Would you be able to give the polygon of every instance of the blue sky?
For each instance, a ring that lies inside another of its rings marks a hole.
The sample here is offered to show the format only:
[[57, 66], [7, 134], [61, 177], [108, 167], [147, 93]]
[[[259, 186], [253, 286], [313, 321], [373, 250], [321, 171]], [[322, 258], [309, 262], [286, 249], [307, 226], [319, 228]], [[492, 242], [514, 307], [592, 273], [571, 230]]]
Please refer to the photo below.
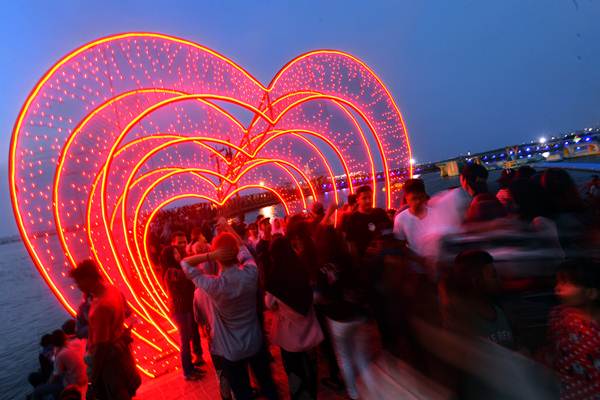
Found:
[[[416, 159], [420, 161], [441, 159], [469, 151], [477, 151], [533, 139], [542, 136], [600, 124], [600, 0], [500, 0], [290, 1], [111, 1], [32, 1], [5, 3], [3, 7], [0, 78], [3, 100], [0, 104], [0, 127], [4, 133], [0, 139], [0, 173], [5, 175], [10, 137], [15, 118], [27, 95], [41, 75], [58, 59], [75, 48], [98, 37], [124, 31], [155, 31], [182, 37], [215, 49], [243, 66], [264, 82], [268, 82], [281, 66], [298, 54], [318, 48], [334, 48], [353, 53], [373, 68], [388, 86], [404, 114]], [[10, 215], [5, 178], [0, 186], [0, 212]], [[12, 222], [0, 228], [0, 235], [14, 232]]]

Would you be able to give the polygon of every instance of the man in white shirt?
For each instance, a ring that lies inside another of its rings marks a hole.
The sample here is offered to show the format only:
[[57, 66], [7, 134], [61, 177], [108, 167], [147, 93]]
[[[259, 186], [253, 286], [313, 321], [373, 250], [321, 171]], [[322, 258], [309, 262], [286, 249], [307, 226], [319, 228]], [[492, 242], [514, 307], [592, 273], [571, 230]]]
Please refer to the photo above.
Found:
[[[252, 392], [249, 381], [248, 366], [252, 369], [261, 389], [261, 394], [270, 399], [278, 399], [277, 391], [271, 373], [268, 356], [263, 339], [257, 312], [257, 296], [258, 274], [256, 263], [245, 246], [240, 246], [241, 240], [230, 232], [222, 232], [214, 239], [211, 252], [187, 257], [180, 264], [188, 277], [199, 288], [204, 291], [212, 307], [210, 348], [211, 356], [220, 358], [224, 374], [237, 400], [252, 399]], [[217, 260], [221, 272], [217, 276], [205, 274], [204, 269], [211, 260]]]
[[404, 185], [404, 193], [408, 208], [401, 212], [395, 217], [393, 231], [396, 238], [406, 244], [409, 252], [409, 258], [421, 266], [426, 263], [426, 258], [431, 256], [431, 242], [428, 237], [428, 233], [430, 229], [431, 219], [430, 209], [427, 205], [428, 198], [423, 181], [419, 179], [408, 179]]

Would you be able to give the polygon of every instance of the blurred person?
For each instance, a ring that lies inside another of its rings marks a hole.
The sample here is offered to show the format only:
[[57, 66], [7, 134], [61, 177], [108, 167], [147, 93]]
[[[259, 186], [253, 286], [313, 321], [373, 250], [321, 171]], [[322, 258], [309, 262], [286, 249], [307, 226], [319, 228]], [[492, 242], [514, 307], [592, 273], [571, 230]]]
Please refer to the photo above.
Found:
[[204, 219], [200, 227], [203, 235], [207, 243], [211, 243], [211, 242], [213, 238], [213, 234], [211, 225], [208, 219]]
[[[254, 260], [245, 246], [241, 245], [239, 238], [229, 232], [222, 232], [213, 240], [211, 252], [187, 257], [180, 264], [191, 281], [207, 295], [213, 310], [210, 342], [211, 346], [211, 354], [219, 360], [223, 373], [230, 385], [236, 400], [249, 400], [252, 396], [248, 373], [248, 366], [252, 369], [254, 375], [260, 386], [261, 394], [270, 399], [277, 399], [278, 395], [271, 373], [268, 354], [265, 347], [257, 312], [258, 271]], [[204, 269], [209, 260], [217, 260], [221, 272], [217, 276], [205, 274]]]
[[222, 360], [219, 356], [212, 353], [212, 348], [213, 348], [211, 340], [214, 334], [212, 329], [213, 325], [214, 311], [212, 303], [210, 299], [202, 289], [196, 287], [194, 294], [194, 317], [197, 324], [202, 330], [208, 342], [209, 353], [211, 357], [219, 385], [219, 391], [221, 400], [232, 400], [233, 398], [231, 388], [228, 381], [223, 372], [223, 365]]
[[[393, 229], [399, 225], [388, 221], [378, 227], [381, 233], [373, 242], [373, 248], [370, 252], [371, 256], [366, 266], [366, 273], [361, 273], [361, 286], [367, 289], [366, 293], [370, 314], [378, 324], [383, 349], [406, 361], [414, 364], [423, 361], [418, 346], [412, 335], [408, 320], [412, 315], [438, 322], [437, 303], [435, 285], [431, 284], [426, 268], [426, 258], [418, 255], [407, 246], [407, 241], [398, 239]], [[409, 180], [405, 185], [410, 207], [400, 214], [413, 211], [419, 214], [426, 205], [422, 202], [427, 198], [423, 182], [416, 180]], [[414, 230], [406, 230], [414, 234]], [[404, 225], [401, 231], [408, 226]]]
[[224, 217], [219, 217], [216, 222], [215, 227], [215, 236], [219, 235], [221, 233], [229, 231], [230, 226], [229, 225]]
[[[324, 315], [327, 328], [327, 338], [332, 344], [337, 363], [333, 362], [328, 358], [330, 375], [328, 384], [334, 387], [337, 383], [337, 369], [338, 365], [341, 371], [347, 394], [351, 399], [357, 399], [359, 395], [356, 380], [358, 375], [367, 369], [368, 361], [369, 336], [367, 333], [365, 303], [360, 295], [361, 291], [358, 276], [351, 256], [342, 238], [332, 226], [322, 226], [318, 232], [315, 239], [318, 270], [316, 289], [317, 309]], [[325, 346], [325, 357], [329, 354]]]
[[80, 393], [82, 397], [86, 397], [88, 381], [86, 373], [86, 368], [84, 360], [85, 350], [85, 341], [80, 339], [74, 338], [69, 339], [66, 333], [61, 330], [57, 330], [52, 333], [55, 348], [56, 346], [55, 365], [53, 375], [51, 381], [56, 382], [60, 382], [62, 388], [66, 388], [70, 386], [76, 387]]
[[201, 365], [202, 356], [203, 357], [198, 328], [193, 318], [193, 299], [195, 287], [193, 283], [187, 278], [180, 265], [181, 257], [179, 251], [173, 246], [168, 246], [161, 252], [160, 261], [163, 272], [163, 280], [167, 289], [169, 300], [169, 310], [173, 319], [177, 326], [180, 338], [180, 356], [185, 380], [196, 380], [201, 379], [203, 375], [196, 369], [192, 357], [192, 350], [196, 358], [196, 365]]
[[132, 340], [129, 333], [125, 328], [124, 323], [129, 311], [123, 295], [113, 286], [105, 283], [97, 265], [93, 260], [86, 260], [79, 263], [76, 268], [71, 270], [70, 275], [79, 289], [93, 298], [89, 313], [89, 333], [87, 349], [87, 354], [91, 369], [89, 380], [96, 398], [102, 400], [109, 399], [121, 400], [130, 399], [134, 396], [141, 382], [130, 347]]
[[[428, 217], [429, 221], [423, 234], [427, 237], [427, 246], [429, 250], [429, 263], [436, 268], [429, 271], [434, 273], [433, 279], [437, 280], [439, 276], [439, 262], [444, 260], [447, 255], [447, 241], [460, 236], [466, 230], [465, 222], [468, 211], [476, 195], [487, 192], [487, 186], [488, 170], [483, 166], [472, 162], [463, 166], [459, 178], [461, 186], [437, 194], [428, 201]], [[477, 202], [472, 211], [476, 220], [481, 216], [483, 220], [491, 219], [485, 212], [485, 207], [480, 207], [484, 202]], [[457, 253], [453, 253], [452, 259]]]
[[258, 243], [260, 239], [258, 233], [258, 225], [255, 223], [250, 223], [247, 230], [246, 245], [252, 252], [256, 252], [256, 246]]
[[347, 203], [342, 206], [340, 212], [339, 220], [338, 222], [342, 227], [344, 219], [355, 211], [356, 211], [357, 203], [357, 195], [354, 193], [350, 193], [347, 197]]
[[414, 267], [421, 270], [427, 262], [426, 257], [431, 256], [430, 243], [428, 236], [428, 225], [433, 223], [430, 217], [430, 211], [427, 205], [428, 196], [426, 192], [424, 182], [420, 179], [408, 179], [404, 185], [404, 194], [408, 208], [396, 215], [394, 219], [393, 229], [394, 237], [407, 247], [407, 256], [418, 265]]
[[209, 245], [206, 240], [202, 232], [202, 228], [196, 227], [191, 230], [190, 241], [186, 247], [186, 255], [192, 255], [202, 253], [208, 252]]
[[345, 211], [351, 212], [355, 211], [357, 206], [357, 194], [351, 194], [353, 193], [347, 195], [347, 202], [346, 207], [347, 205], [347, 210]]
[[38, 371], [31, 373], [28, 378], [29, 383], [35, 388], [36, 387], [47, 382], [53, 372], [54, 354], [54, 345], [52, 341], [52, 334], [44, 334], [41, 338], [39, 343], [41, 350], [38, 355], [39, 368]]
[[511, 325], [505, 313], [498, 305], [495, 300], [500, 288], [498, 277], [494, 265], [494, 259], [489, 253], [479, 250], [465, 250], [456, 257], [454, 266], [445, 280], [447, 292], [441, 297], [447, 300], [447, 307], [444, 317], [446, 325], [453, 331], [483, 338], [510, 349], [515, 349], [515, 342]]
[[255, 223], [258, 224], [259, 224], [262, 219], [265, 218], [262, 214], [258, 214], [255, 219]]
[[[440, 296], [443, 307], [443, 323], [446, 329], [464, 339], [468, 341], [477, 338], [510, 350], [515, 350], [516, 346], [512, 326], [506, 314], [496, 301], [500, 288], [498, 277], [493, 264], [494, 260], [489, 253], [479, 250], [465, 250], [457, 256], [453, 267], [448, 273], [440, 286]], [[470, 373], [457, 375], [457, 389], [459, 398], [481, 398], [488, 394], [495, 397], [488, 382], [484, 381]]]
[[242, 237], [244, 236], [247, 229], [247, 226], [245, 222], [245, 214], [241, 213], [238, 217], [234, 218], [234, 220], [232, 226], [233, 230], [235, 231], [238, 236]]
[[533, 180], [529, 179], [515, 179], [510, 186], [510, 191], [513, 202], [513, 214], [517, 216], [520, 221], [526, 224], [525, 228], [529, 228], [530, 232], [539, 239], [538, 245], [542, 246], [549, 257], [553, 257], [557, 259], [563, 259], [565, 255], [560, 243], [557, 225], [553, 220], [549, 218], [548, 203], [545, 199], [545, 194], [540, 184]]
[[185, 232], [181, 231], [176, 231], [171, 234], [170, 239], [170, 245], [174, 247], [179, 253], [180, 257], [184, 258], [187, 254], [187, 250], [188, 244], [187, 238]]
[[264, 288], [265, 275], [267, 274], [270, 268], [270, 262], [269, 249], [272, 238], [272, 227], [269, 217], [261, 219], [258, 225], [259, 229], [259, 239], [256, 245], [255, 251], [257, 264], [259, 273], [259, 284], [261, 288]]
[[600, 397], [600, 265], [584, 259], [566, 261], [562, 264], [557, 275], [555, 291], [562, 303], [551, 313], [549, 333], [553, 351], [552, 365], [560, 375], [561, 385], [561, 399], [591, 399]]
[[496, 197], [505, 208], [507, 211], [511, 212], [514, 207], [513, 200], [509, 188], [516, 175], [514, 170], [510, 169], [503, 169], [500, 177], [497, 181], [500, 187], [497, 193], [496, 192]]
[[[46, 382], [36, 386], [31, 396], [31, 399], [36, 400], [42, 400], [48, 398], [57, 400], [64, 387], [62, 380], [62, 376], [58, 373], [56, 355], [64, 346], [65, 336], [63, 332], [58, 330], [49, 335], [53, 346], [53, 363], [54, 365], [52, 374]], [[57, 333], [63, 334], [59, 339]], [[85, 376], [85, 367], [84, 365], [83, 370]], [[83, 362], [83, 353], [82, 355], [82, 364]]]
[[475, 194], [464, 219], [466, 223], [475, 223], [479, 222], [492, 221], [496, 219], [503, 218], [508, 215], [506, 210], [502, 203], [498, 200], [496, 196], [488, 192]]
[[561, 245], [567, 257], [580, 257], [586, 252], [586, 234], [589, 227], [589, 222], [593, 220], [587, 213], [586, 207], [580, 196], [576, 186], [568, 172], [562, 169], [554, 168], [548, 168], [542, 173], [540, 182], [544, 193], [544, 200], [547, 205], [548, 215], [556, 224]]
[[318, 268], [317, 263], [317, 258], [315, 244], [313, 238], [313, 233], [311, 223], [311, 221], [302, 214], [298, 214], [290, 217], [286, 236], [289, 240], [294, 251], [300, 258], [308, 274], [311, 286], [314, 287], [316, 280]]
[[273, 221], [272, 232], [273, 235], [285, 235], [285, 232], [283, 224], [283, 220], [280, 218], [276, 217]]
[[318, 224], [322, 221], [325, 216], [325, 210], [323, 204], [320, 202], [314, 202], [311, 208], [310, 214], [311, 220], [314, 225]]
[[70, 318], [64, 322], [61, 327], [61, 330], [67, 335], [67, 339], [69, 340], [77, 338], [76, 337], [76, 320], [71, 318]]
[[78, 307], [77, 311], [76, 322], [76, 333], [79, 338], [88, 338], [89, 328], [89, 312], [91, 305], [92, 299], [91, 295], [87, 294], [83, 294], [83, 300]]
[[371, 186], [361, 186], [356, 190], [357, 200], [357, 209], [349, 215], [344, 218], [342, 229], [345, 233], [351, 254], [359, 260], [363, 258], [372, 239], [378, 234], [377, 227], [382, 221], [388, 221], [387, 213], [382, 208], [373, 208], [373, 192]]
[[528, 165], [523, 165], [517, 169], [514, 179], [523, 179], [527, 180], [533, 178], [536, 173], [536, 170], [532, 167]]
[[449, 233], [454, 233], [460, 231], [468, 210], [475, 195], [487, 191], [487, 185], [488, 171], [484, 166], [473, 163], [467, 163], [461, 170], [459, 178], [460, 184], [459, 188], [451, 189], [436, 195], [429, 201], [429, 205], [434, 221], [430, 224], [431, 230], [439, 237]]
[[324, 338], [313, 308], [313, 294], [309, 279], [308, 273], [300, 258], [293, 249], [289, 240], [284, 237], [278, 237], [272, 241], [270, 249], [272, 268], [271, 274], [266, 277], [266, 292], [265, 301], [267, 308], [273, 311], [273, 317], [271, 331], [271, 342], [280, 347], [282, 360], [288, 379], [288, 383], [291, 399], [317, 399], [317, 362], [316, 347]]

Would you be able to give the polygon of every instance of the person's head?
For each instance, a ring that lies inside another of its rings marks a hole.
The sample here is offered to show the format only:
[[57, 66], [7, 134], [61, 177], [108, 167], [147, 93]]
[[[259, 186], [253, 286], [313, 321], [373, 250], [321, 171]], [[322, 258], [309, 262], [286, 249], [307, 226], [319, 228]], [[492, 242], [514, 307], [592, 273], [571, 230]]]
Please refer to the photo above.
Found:
[[274, 229], [277, 229], [275, 230], [280, 231], [282, 227], [281, 220], [280, 218], [274, 218], [273, 225]]
[[239, 244], [237, 238], [232, 234], [228, 232], [222, 232], [214, 238], [211, 246], [213, 251], [220, 250], [226, 250], [231, 252], [231, 258], [218, 261], [222, 267], [227, 267], [232, 265], [236, 265], [238, 261], [237, 255], [239, 251]]
[[200, 242], [206, 242], [206, 240], [204, 237], [203, 233], [202, 228], [198, 227], [194, 227], [196, 228], [193, 228], [190, 235], [190, 239], [192, 243], [199, 241]]
[[555, 293], [565, 305], [576, 307], [583, 307], [591, 305], [600, 306], [600, 265], [589, 260], [570, 260], [564, 262], [560, 267], [557, 273], [557, 280], [555, 288]]
[[460, 185], [468, 194], [474, 195], [487, 192], [487, 179], [489, 174], [487, 168], [480, 164], [472, 163], [467, 163], [462, 168], [460, 172]]
[[509, 188], [510, 184], [514, 180], [515, 176], [515, 171], [511, 169], [505, 169], [503, 170], [502, 170], [500, 178], [496, 181], [499, 183], [500, 188], [505, 189]]
[[70, 276], [74, 281], [77, 287], [86, 295], [93, 294], [104, 285], [101, 274], [95, 260], [88, 259], [81, 262], [74, 268], [70, 272]]
[[64, 322], [61, 328], [63, 332], [67, 335], [75, 335], [76, 331], [76, 320], [71, 318]]
[[262, 214], [259, 214], [256, 216], [255, 223], [259, 224], [260, 222], [264, 217]]
[[170, 244], [176, 248], [180, 252], [180, 256], [184, 257], [186, 255], [185, 251], [187, 244], [187, 238], [185, 232], [181, 231], [176, 231], [171, 234], [171, 239]]
[[159, 259], [160, 264], [162, 269], [165, 270], [168, 268], [180, 268], [180, 262], [182, 258], [179, 252], [175, 246], [166, 246], [161, 252]]
[[228, 224], [227, 220], [223, 217], [219, 217], [216, 222], [215, 227], [215, 231], [217, 235], [228, 230]]
[[270, 218], [262, 218], [259, 223], [259, 229], [263, 236], [263, 238], [269, 238], [271, 234], [272, 228], [270, 221]]
[[52, 343], [55, 347], [60, 349], [60, 348], [64, 347], [67, 341], [67, 337], [65, 333], [61, 330], [54, 330], [51, 336]]
[[255, 238], [258, 236], [258, 227], [256, 223], [250, 223], [248, 226], [248, 233], [250, 237]]
[[546, 207], [547, 202], [544, 200], [543, 191], [540, 185], [536, 183], [533, 179], [516, 179], [511, 182], [509, 188], [510, 194], [516, 208], [516, 212], [521, 219], [529, 221], [538, 216], [544, 216], [547, 214]]
[[493, 264], [493, 257], [487, 252], [480, 250], [464, 250], [456, 256], [451, 275], [451, 281], [452, 285], [458, 294], [482, 296], [485, 297], [493, 295], [497, 293], [499, 289], [499, 282], [496, 271]]
[[544, 195], [545, 199], [548, 203], [551, 213], [556, 214], [568, 212], [580, 212], [585, 207], [582, 201], [577, 187], [568, 172], [563, 169], [557, 168], [548, 168], [543, 173], [541, 177], [541, 184], [544, 191]]
[[298, 215], [291, 216], [288, 222], [286, 235], [290, 242], [293, 248], [297, 254], [303, 254], [306, 249], [308, 241], [312, 240], [311, 239], [311, 227], [304, 216], [300, 214], [296, 214]]
[[373, 191], [371, 187], [367, 185], [358, 188], [356, 191], [358, 210], [361, 212], [367, 212], [372, 209], [373, 205]]
[[269, 252], [271, 258], [272, 264], [274, 268], [284, 268], [289, 263], [294, 262], [298, 260], [298, 256], [294, 250], [290, 240], [284, 236], [279, 236], [274, 238], [270, 245]]
[[532, 167], [528, 165], [524, 165], [520, 167], [519, 167], [516, 173], [515, 174], [515, 179], [529, 179], [531, 178], [536, 174], [536, 170]]
[[50, 334], [45, 334], [41, 337], [40, 341], [40, 345], [43, 349], [44, 348], [54, 345], [52, 343], [52, 335]]
[[348, 194], [347, 199], [347, 204], [351, 207], [355, 207], [357, 204], [357, 195], [354, 193], [350, 193], [352, 194]]
[[410, 211], [414, 214], [421, 212], [426, 204], [428, 197], [425, 188], [424, 182], [420, 179], [410, 179], [405, 182], [404, 187], [404, 195]]
[[487, 187], [488, 171], [484, 166], [474, 163], [466, 163], [461, 170], [459, 179], [462, 188], [468, 193], [473, 196], [478, 194], [487, 192]]
[[313, 219], [317, 221], [318, 221], [322, 220], [325, 214], [324, 207], [322, 203], [320, 202], [314, 202], [311, 208], [311, 214]]

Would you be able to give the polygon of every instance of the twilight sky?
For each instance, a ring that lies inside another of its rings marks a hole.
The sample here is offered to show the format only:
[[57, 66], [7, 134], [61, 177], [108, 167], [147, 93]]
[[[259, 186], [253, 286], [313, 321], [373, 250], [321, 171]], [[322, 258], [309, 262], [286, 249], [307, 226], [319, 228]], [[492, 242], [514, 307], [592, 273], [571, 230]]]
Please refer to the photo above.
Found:
[[235, 61], [265, 83], [288, 61], [297, 55], [317, 48], [335, 48], [352, 53], [371, 66], [387, 85], [403, 113], [417, 161], [433, 161], [469, 151], [477, 151], [535, 139], [539, 137], [600, 124], [600, 1], [596, 0], [415, 0], [365, 1], [344, 0], [310, 1], [306, 0], [286, 1], [269, 0], [247, 1], [148, 1], [107, 0], [92, 2], [31, 0], [24, 2], [9, 2], [3, 5], [0, 78], [3, 100], [0, 104], [0, 172], [5, 178], [0, 181], [0, 211], [7, 222], [0, 225], [0, 236], [16, 233], [9, 202], [7, 183], [8, 148], [13, 125], [21, 105], [39, 78], [58, 59], [75, 48], [96, 38], [124, 31], [154, 31], [182, 37], [212, 48]]

